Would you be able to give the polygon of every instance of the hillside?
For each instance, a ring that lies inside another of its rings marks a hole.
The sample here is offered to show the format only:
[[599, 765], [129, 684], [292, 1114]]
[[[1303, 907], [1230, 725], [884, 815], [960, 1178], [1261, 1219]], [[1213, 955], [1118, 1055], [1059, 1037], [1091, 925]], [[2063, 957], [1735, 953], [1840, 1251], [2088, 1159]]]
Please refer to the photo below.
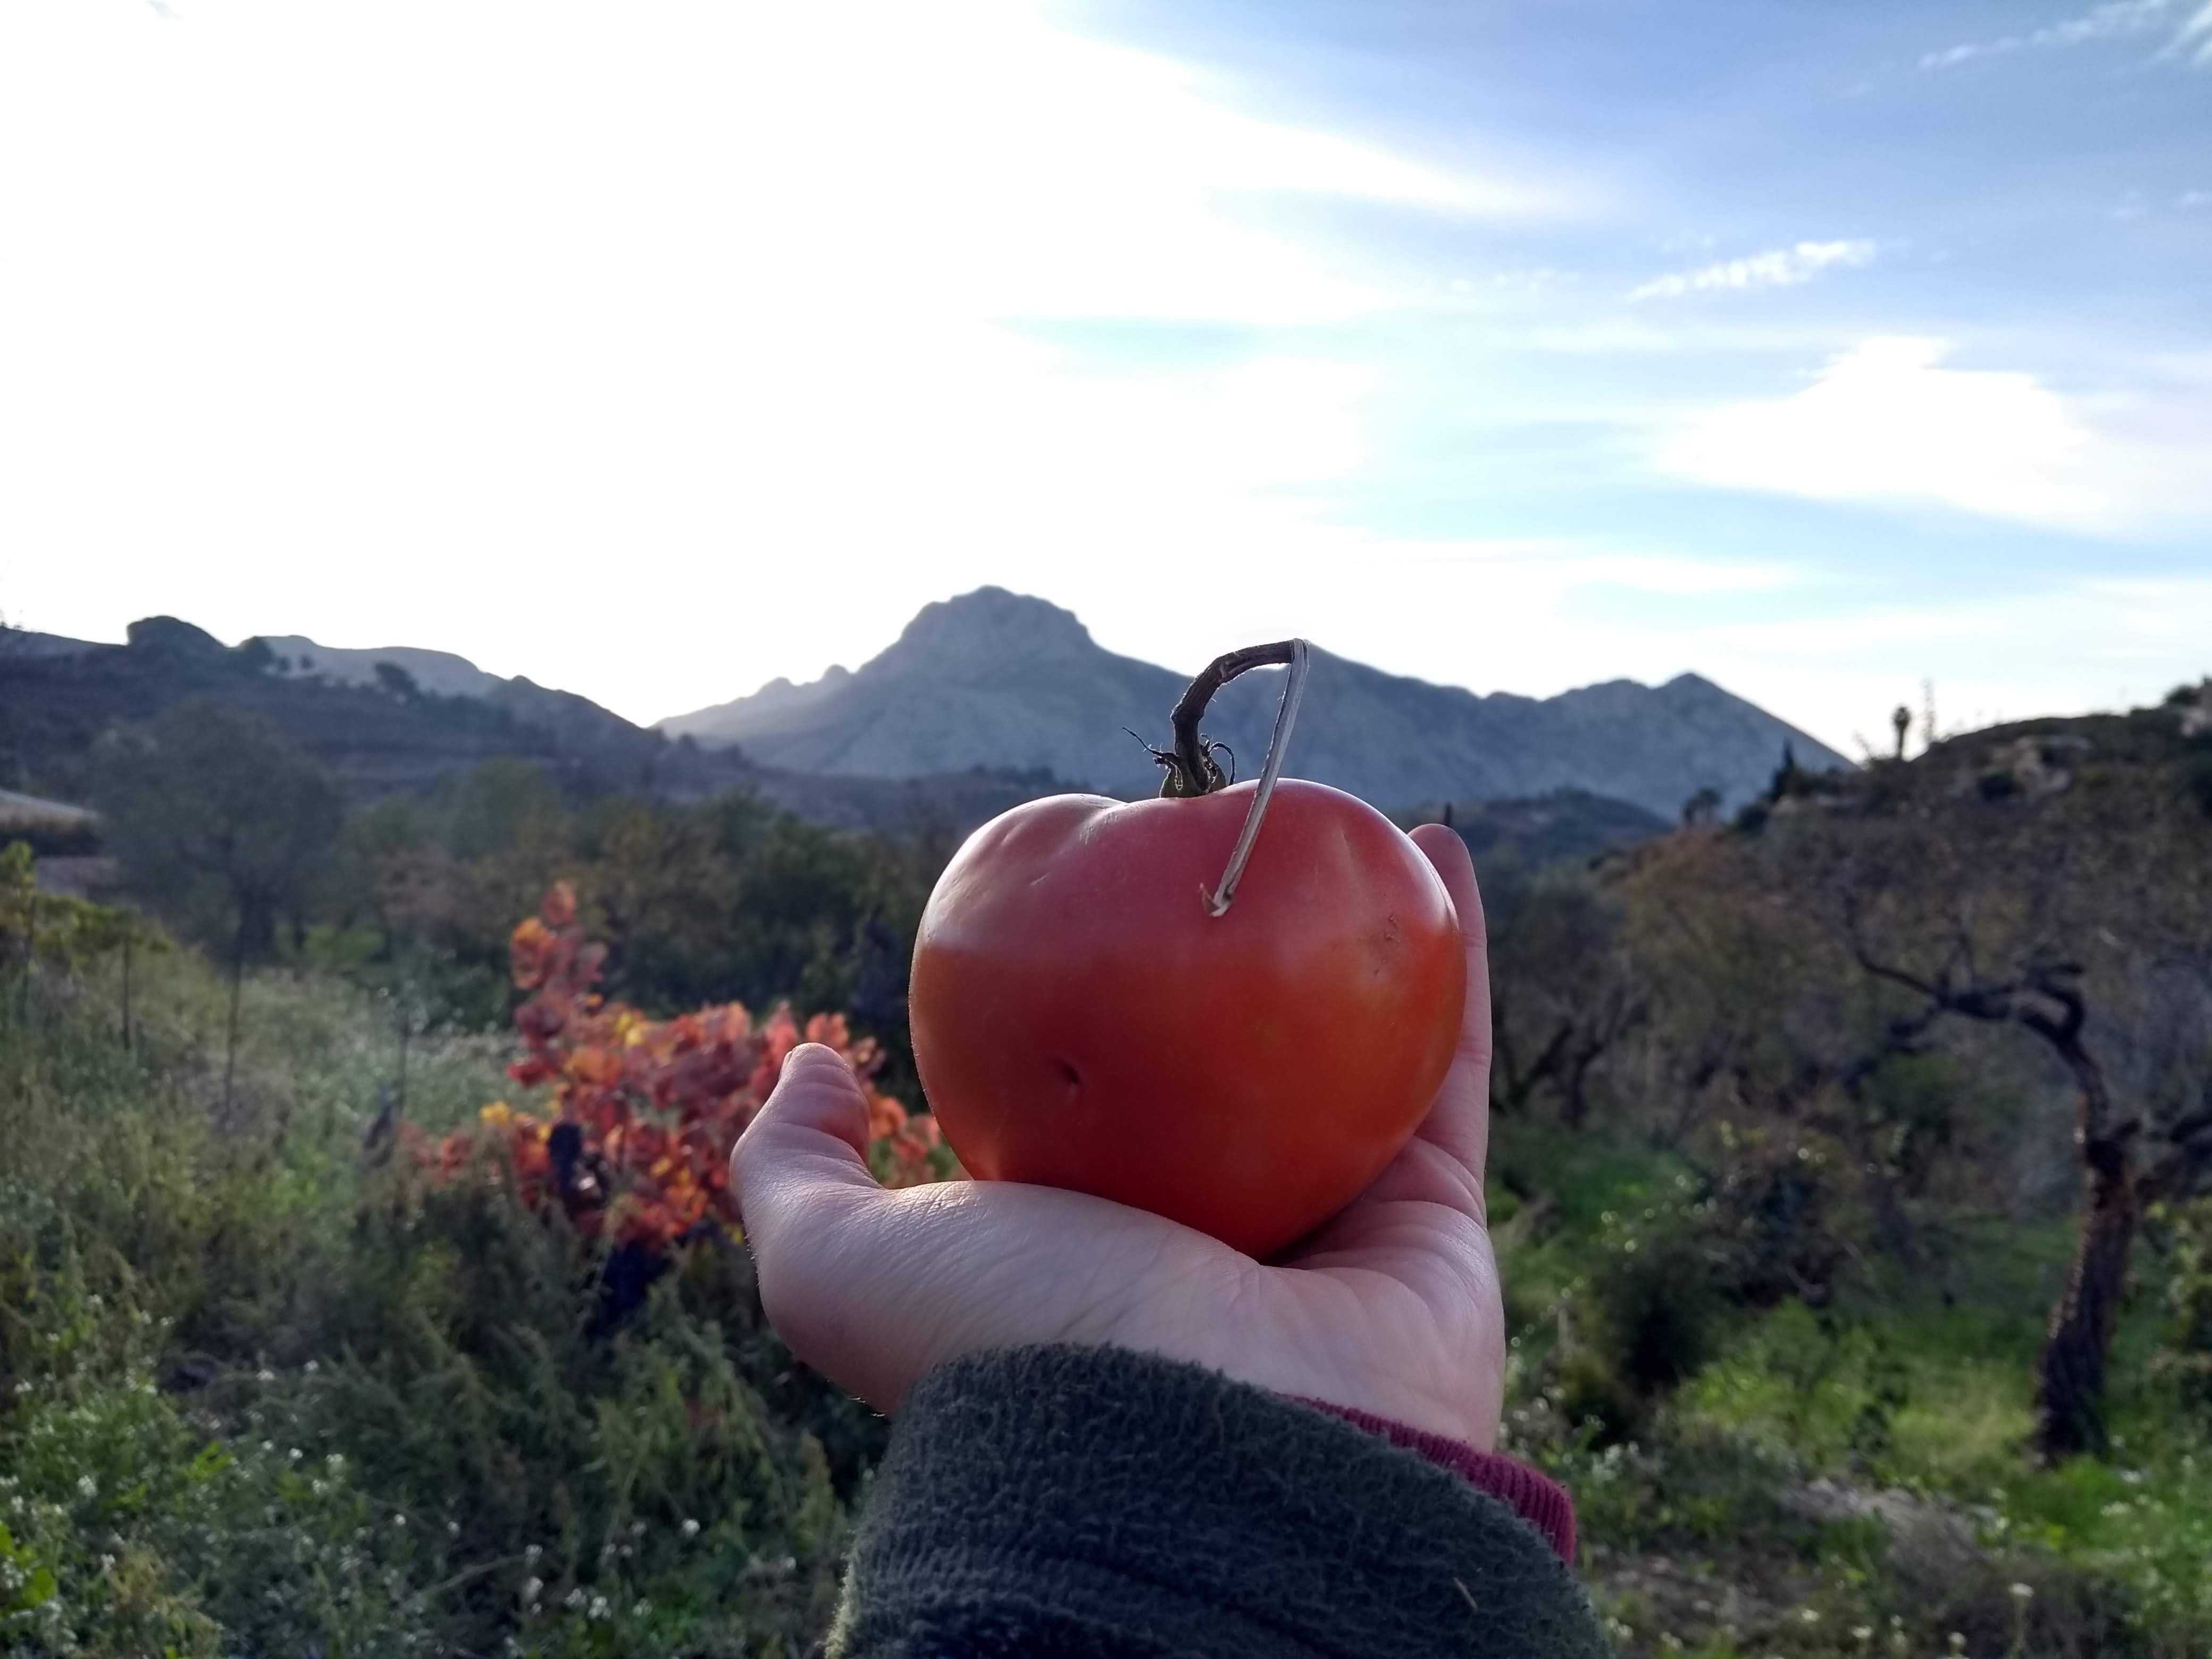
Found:
[[[1040, 768], [1111, 793], [1136, 794], [1153, 788], [1158, 773], [1133, 732], [1164, 743], [1167, 715], [1188, 675], [1103, 650], [1073, 614], [1042, 600], [987, 588], [922, 609], [892, 646], [854, 672], [839, 668], [804, 686], [777, 680], [754, 696], [660, 721], [660, 730], [708, 745], [739, 744], [758, 763], [796, 772], [894, 777], [984, 765]], [[1750, 799], [1768, 782], [1787, 744], [1802, 764], [1816, 769], [1850, 764], [1808, 735], [1693, 674], [1654, 689], [1621, 679], [1540, 700], [1502, 692], [1486, 696], [1387, 673], [1318, 649], [1287, 769], [1385, 804], [1540, 796], [1565, 788], [1614, 796], [1672, 819], [1691, 793], [1711, 786], [1730, 807]], [[1246, 770], [1256, 769], [1279, 694], [1279, 672], [1254, 673], [1224, 691], [1208, 728], [1233, 748]]]
[[[1151, 792], [1158, 774], [1134, 732], [1161, 742], [1183, 674], [1100, 648], [1075, 616], [1047, 602], [989, 588], [923, 608], [893, 645], [856, 671], [836, 668], [806, 685], [777, 680], [751, 696], [642, 728], [578, 695], [487, 672], [460, 655], [413, 647], [337, 648], [297, 635], [255, 638], [234, 648], [173, 617], [143, 620], [120, 647], [9, 629], [0, 635], [0, 786], [70, 799], [82, 793], [87, 757], [101, 733], [198, 696], [235, 704], [264, 717], [314, 756], [356, 802], [427, 789], [441, 777], [502, 755], [530, 759], [576, 795], [629, 789], [684, 800], [741, 786], [810, 819], [842, 828], [963, 830], [1020, 800], [1073, 784], [1130, 796]], [[1687, 675], [1656, 689], [1620, 680], [1543, 700], [1435, 686], [1320, 652], [1288, 768], [1403, 812], [1422, 801], [1460, 803], [1603, 797], [1671, 822], [1689, 794], [1710, 785], [1733, 807], [1765, 787], [1786, 743], [1811, 768], [1845, 763], [1810, 738], [1706, 681]], [[1227, 688], [1209, 725], [1251, 770], [1260, 763], [1280, 678], [1263, 672]], [[1566, 842], [1613, 844], [1628, 830], [1612, 823]]]
[[274, 672], [272, 654], [254, 641], [233, 650], [187, 623], [161, 617], [132, 624], [127, 645], [0, 652], [0, 783], [67, 796], [81, 793], [86, 759], [101, 733], [117, 724], [144, 721], [193, 696], [206, 696], [246, 709], [270, 721], [330, 770], [349, 796], [362, 799], [425, 786], [441, 775], [501, 755], [521, 755], [577, 783], [633, 786], [648, 776], [666, 741], [577, 697], [540, 710], [488, 701], [297, 678]]
[[1402, 816], [1399, 821], [1408, 827], [1422, 822], [1449, 821], [1467, 843], [1480, 868], [1488, 872], [1504, 860], [1531, 871], [1558, 864], [1586, 864], [1609, 852], [1644, 843], [1669, 833], [1674, 822], [1628, 802], [1583, 791], [1564, 789], [1538, 797], [1459, 801], [1440, 805], [1425, 805]]
[[[166, 617], [133, 623], [127, 645], [109, 646], [15, 630], [0, 632], [0, 787], [75, 799], [84, 793], [90, 750], [105, 731], [150, 719], [194, 696], [241, 707], [267, 720], [328, 769], [349, 799], [357, 803], [428, 789], [441, 777], [508, 755], [532, 762], [577, 797], [619, 789], [688, 800], [742, 787], [810, 820], [839, 829], [966, 828], [1057, 786], [1049, 776], [963, 769], [945, 776], [825, 777], [765, 769], [736, 749], [709, 750], [635, 726], [579, 695], [485, 674], [459, 656], [402, 648], [341, 653], [294, 635], [228, 647], [200, 629]], [[379, 677], [379, 662], [403, 670], [399, 677]]]

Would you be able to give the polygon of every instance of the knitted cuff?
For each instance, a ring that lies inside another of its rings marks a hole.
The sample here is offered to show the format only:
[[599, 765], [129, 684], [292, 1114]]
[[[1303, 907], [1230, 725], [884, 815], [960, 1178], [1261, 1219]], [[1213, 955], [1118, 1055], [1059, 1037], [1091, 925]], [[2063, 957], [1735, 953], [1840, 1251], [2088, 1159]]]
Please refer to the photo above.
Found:
[[1464, 1443], [1360, 1410], [1298, 1396], [1300, 1402], [1350, 1422], [1459, 1474], [1480, 1491], [1505, 1504], [1545, 1537], [1557, 1554], [1571, 1567], [1575, 1565], [1577, 1552], [1576, 1521], [1569, 1493], [1540, 1471], [1503, 1455], [1478, 1449]]

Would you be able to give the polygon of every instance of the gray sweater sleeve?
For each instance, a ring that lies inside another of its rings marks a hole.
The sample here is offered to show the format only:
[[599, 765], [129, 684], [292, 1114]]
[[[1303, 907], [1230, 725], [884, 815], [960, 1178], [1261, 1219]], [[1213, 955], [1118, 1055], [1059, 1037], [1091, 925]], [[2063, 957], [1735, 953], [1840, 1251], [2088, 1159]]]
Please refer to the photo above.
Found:
[[842, 1659], [933, 1659], [939, 1656], [1332, 1656], [1334, 1659], [1413, 1659], [1447, 1655], [1547, 1659], [1606, 1652], [1584, 1593], [1540, 1532], [1463, 1479], [1351, 1423], [1197, 1367], [1127, 1351], [1058, 1346], [996, 1351], [951, 1362], [923, 1381], [907, 1403], [869, 1495], [829, 1651]]

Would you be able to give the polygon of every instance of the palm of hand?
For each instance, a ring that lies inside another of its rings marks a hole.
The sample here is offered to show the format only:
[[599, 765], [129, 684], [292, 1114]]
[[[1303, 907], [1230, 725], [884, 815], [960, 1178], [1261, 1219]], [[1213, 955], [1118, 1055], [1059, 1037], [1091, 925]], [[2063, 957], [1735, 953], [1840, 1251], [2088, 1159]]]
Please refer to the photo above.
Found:
[[866, 1111], [846, 1066], [827, 1049], [794, 1052], [776, 1092], [733, 1154], [733, 1170], [771, 1319], [799, 1357], [886, 1412], [935, 1364], [969, 1351], [1018, 1344], [1072, 1341], [1134, 1347], [1198, 1363], [1274, 1391], [1364, 1410], [1486, 1449], [1496, 1438], [1505, 1352], [1501, 1295], [1485, 1221], [1481, 1182], [1487, 1134], [1489, 1001], [1480, 897], [1459, 837], [1445, 830], [1415, 836], [1450, 890], [1468, 939], [1468, 1006], [1459, 1054], [1422, 1129], [1383, 1174], [1331, 1223], [1265, 1265], [1177, 1223], [1085, 1194], [1010, 1183], [962, 1182], [885, 1193], [866, 1170]]

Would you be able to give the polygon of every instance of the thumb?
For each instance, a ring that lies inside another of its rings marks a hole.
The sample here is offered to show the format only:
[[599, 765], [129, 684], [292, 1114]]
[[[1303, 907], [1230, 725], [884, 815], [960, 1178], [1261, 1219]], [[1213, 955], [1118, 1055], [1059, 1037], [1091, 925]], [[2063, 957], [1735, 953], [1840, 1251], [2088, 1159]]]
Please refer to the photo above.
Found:
[[848, 1063], [833, 1049], [809, 1043], [791, 1051], [776, 1086], [732, 1152], [731, 1185], [754, 1261], [759, 1297], [769, 1321], [793, 1353], [843, 1387], [889, 1410], [919, 1370], [901, 1346], [892, 1274], [906, 1252], [887, 1222], [896, 1200], [874, 1180], [865, 1160], [869, 1127], [866, 1096]]
[[810, 1042], [795, 1047], [785, 1059], [775, 1088], [732, 1147], [730, 1182], [748, 1234], [773, 1225], [792, 1189], [823, 1186], [846, 1188], [876, 1187], [865, 1160], [870, 1127], [866, 1097], [850, 1066], [835, 1050]]
[[763, 1298], [774, 1304], [772, 1285], [787, 1258], [805, 1255], [809, 1235], [845, 1212], [854, 1201], [882, 1193], [866, 1162], [869, 1126], [866, 1097], [848, 1063], [833, 1049], [809, 1042], [790, 1051], [769, 1098], [739, 1137], [731, 1154], [731, 1187], [744, 1232], [758, 1263]]

